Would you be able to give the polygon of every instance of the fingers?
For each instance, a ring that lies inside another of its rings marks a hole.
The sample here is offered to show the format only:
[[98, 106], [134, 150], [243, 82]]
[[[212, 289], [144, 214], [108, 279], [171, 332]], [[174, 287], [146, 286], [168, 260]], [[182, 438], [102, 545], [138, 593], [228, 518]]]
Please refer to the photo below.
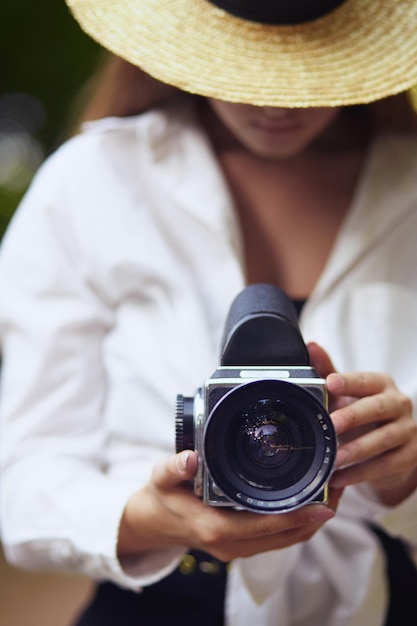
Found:
[[[372, 483], [374, 481], [383, 480], [409, 470], [411, 462], [415, 465], [416, 457], [416, 450], [410, 450], [408, 452], [402, 450], [400, 454], [395, 451], [391, 451], [384, 455], [379, 456], [366, 462], [353, 465], [335, 472], [331, 480], [332, 486], [344, 486], [358, 484], [364, 482]], [[400, 485], [400, 481], [397, 482], [397, 490]]]
[[330, 393], [339, 398], [350, 398], [350, 402], [342, 404], [331, 415], [339, 440], [335, 472], [330, 483], [334, 486], [344, 486], [368, 482], [386, 504], [398, 503], [416, 488], [417, 444], [417, 426], [413, 418], [411, 400], [398, 390], [392, 379], [385, 374], [364, 372], [352, 374], [330, 374], [327, 378], [327, 386]]
[[[343, 488], [335, 488], [329, 487], [329, 501], [327, 506], [319, 504], [308, 505], [289, 513], [272, 515], [256, 515], [259, 521], [253, 528], [255, 532], [254, 537], [245, 537], [236, 541], [232, 541], [237, 535], [231, 535], [231, 541], [227, 542], [220, 553], [221, 560], [230, 560], [239, 556], [250, 556], [254, 554], [270, 550], [281, 549], [297, 543], [309, 540], [326, 522], [334, 517], [341, 497], [343, 493]], [[240, 512], [235, 514], [235, 520], [239, 525], [245, 513]], [[248, 519], [252, 518], [252, 524], [254, 514], [248, 513]]]
[[370, 372], [359, 372], [355, 373], [348, 373], [344, 374], [336, 373], [330, 373], [326, 381], [329, 392], [335, 394], [356, 397], [364, 397], [378, 393], [390, 387], [395, 387], [393, 380], [386, 374]]
[[198, 534], [200, 547], [221, 560], [226, 561], [239, 557], [244, 557], [265, 551], [283, 548], [308, 539], [327, 521], [333, 518], [335, 514], [333, 510], [323, 505], [310, 505], [288, 513], [264, 515], [245, 511], [231, 511], [211, 509], [212, 519], [209, 525], [204, 520], [204, 526]]
[[306, 525], [292, 529], [288, 529], [272, 535], [265, 536], [261, 536], [255, 539], [246, 540], [246, 539], [227, 543], [219, 549], [210, 551], [218, 559], [226, 562], [231, 561], [237, 558], [244, 558], [268, 551], [287, 548], [297, 543], [308, 541], [320, 529], [324, 522], [317, 524]]
[[354, 429], [369, 425], [379, 426], [384, 422], [397, 419], [404, 414], [403, 403], [398, 394], [392, 391], [388, 391], [383, 393], [363, 398], [336, 410], [332, 414], [332, 420], [338, 435]]
[[402, 419], [390, 422], [382, 427], [376, 428], [360, 437], [356, 438], [340, 447], [337, 453], [336, 467], [339, 468], [348, 466], [357, 463], [361, 463], [367, 459], [371, 459], [377, 456], [405, 445], [415, 436], [415, 425], [410, 419]]
[[[383, 374], [369, 373], [358, 373], [356, 374], [330, 374], [326, 381], [329, 394], [347, 396], [358, 399], [332, 412], [332, 419], [336, 430], [339, 435], [353, 429], [372, 424], [377, 427], [382, 423], [399, 418], [404, 415], [411, 415], [411, 400], [399, 391], [390, 377]], [[389, 430], [386, 437], [390, 436], [391, 432]]]

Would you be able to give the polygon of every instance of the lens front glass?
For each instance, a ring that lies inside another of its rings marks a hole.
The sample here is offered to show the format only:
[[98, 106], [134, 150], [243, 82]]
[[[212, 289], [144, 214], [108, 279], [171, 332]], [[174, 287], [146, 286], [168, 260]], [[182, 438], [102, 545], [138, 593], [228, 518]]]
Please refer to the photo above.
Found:
[[234, 458], [228, 457], [235, 465], [236, 471], [241, 478], [249, 484], [262, 489], [276, 490], [289, 487], [305, 475], [312, 463], [315, 448], [314, 433], [308, 421], [291, 407], [288, 403], [279, 399], [259, 398], [249, 406], [247, 410], [237, 411], [233, 422], [232, 429], [237, 428], [234, 450], [230, 451]]
[[207, 422], [204, 437], [205, 462], [214, 481], [229, 499], [238, 503], [251, 501], [253, 507], [268, 510], [286, 510], [313, 498], [323, 487], [330, 471], [336, 443], [333, 428], [325, 407], [309, 392], [297, 385], [282, 381], [261, 380], [241, 385], [226, 393], [213, 409]]

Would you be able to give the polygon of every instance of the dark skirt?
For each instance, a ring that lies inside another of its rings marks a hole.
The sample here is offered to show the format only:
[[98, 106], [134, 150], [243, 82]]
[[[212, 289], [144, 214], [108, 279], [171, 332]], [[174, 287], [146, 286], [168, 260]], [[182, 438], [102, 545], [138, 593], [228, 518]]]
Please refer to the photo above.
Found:
[[385, 553], [386, 559], [386, 571], [389, 584], [389, 601], [388, 610], [384, 626], [417, 626], [417, 570], [414, 562], [405, 544], [399, 539], [389, 535], [377, 526], [372, 525], [371, 529], [377, 537]]
[[111, 583], [104, 583], [99, 585], [90, 604], [77, 621], [75, 626], [165, 626], [224, 626], [224, 604], [227, 565], [202, 552], [194, 551], [185, 556], [181, 564], [173, 573], [159, 582], [144, 588], [142, 592], [138, 593], [123, 589]]
[[[99, 585], [91, 602], [74, 626], [166, 626], [224, 626], [224, 606], [227, 566], [205, 553], [194, 551], [185, 556], [181, 564], [171, 575], [138, 593], [122, 589], [111, 583], [104, 583]], [[417, 570], [404, 544], [399, 540], [388, 535], [376, 526], [371, 526], [372, 530], [378, 538], [386, 554], [390, 595], [387, 616], [384, 626], [417, 626]]]

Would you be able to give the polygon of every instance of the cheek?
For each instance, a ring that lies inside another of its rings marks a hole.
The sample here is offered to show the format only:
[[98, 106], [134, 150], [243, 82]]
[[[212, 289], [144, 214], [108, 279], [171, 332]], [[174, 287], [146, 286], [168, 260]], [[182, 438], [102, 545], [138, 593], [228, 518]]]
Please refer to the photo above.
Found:
[[248, 123], [252, 108], [248, 105], [229, 103], [213, 100], [209, 100], [213, 112], [228, 129], [236, 131], [242, 126]]
[[323, 131], [329, 127], [333, 123], [337, 117], [339, 113], [339, 108], [327, 110], [319, 110], [312, 116], [310, 120], [306, 120], [307, 127], [309, 126], [313, 132], [318, 132]]

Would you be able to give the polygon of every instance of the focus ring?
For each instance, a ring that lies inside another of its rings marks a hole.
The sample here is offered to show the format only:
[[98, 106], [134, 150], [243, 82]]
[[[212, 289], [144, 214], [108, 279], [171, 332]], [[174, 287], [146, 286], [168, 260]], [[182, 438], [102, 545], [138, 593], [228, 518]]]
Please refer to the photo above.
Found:
[[194, 422], [193, 409], [194, 403], [193, 398], [185, 397], [182, 395], [177, 395], [176, 405], [175, 422], [176, 451], [177, 453], [187, 449], [194, 449]]

